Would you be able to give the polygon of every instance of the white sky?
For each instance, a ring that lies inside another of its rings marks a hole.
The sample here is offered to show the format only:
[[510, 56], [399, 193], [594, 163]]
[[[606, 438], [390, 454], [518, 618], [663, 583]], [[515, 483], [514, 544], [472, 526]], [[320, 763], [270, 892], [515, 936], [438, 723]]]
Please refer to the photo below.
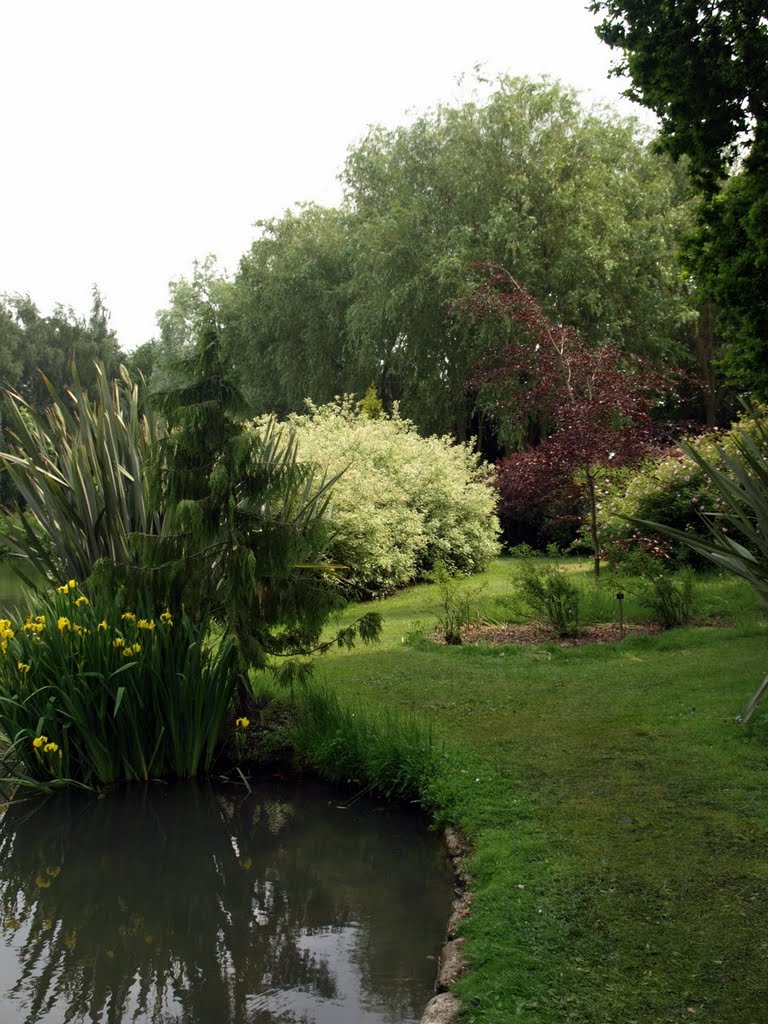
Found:
[[613, 55], [594, 35], [595, 18], [583, 8], [587, 0], [391, 0], [373, 5], [362, 0], [297, 0], [282, 4], [267, 0], [0, 0], [0, 87], [3, 147], [0, 156], [0, 292], [27, 292], [45, 313], [58, 301], [87, 315], [92, 283], [99, 284], [123, 349], [132, 349], [155, 334], [155, 311], [167, 304], [167, 282], [191, 270], [192, 260], [213, 252], [230, 272], [251, 243], [256, 219], [277, 216], [294, 203], [311, 200], [332, 206], [341, 199], [337, 177], [348, 149], [373, 122], [393, 126], [407, 121], [409, 113], [468, 96], [457, 85], [457, 77], [481, 63], [484, 74], [549, 75], [585, 91], [587, 100], [616, 100], [623, 86], [606, 76]]

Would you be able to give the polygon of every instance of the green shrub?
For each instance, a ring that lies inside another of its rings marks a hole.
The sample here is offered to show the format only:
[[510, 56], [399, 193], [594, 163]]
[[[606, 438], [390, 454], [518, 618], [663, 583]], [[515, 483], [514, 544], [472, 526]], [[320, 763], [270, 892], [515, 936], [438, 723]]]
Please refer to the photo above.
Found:
[[364, 595], [383, 594], [424, 576], [440, 561], [455, 571], [473, 573], [484, 569], [498, 552], [498, 522], [495, 512], [496, 495], [490, 481], [491, 470], [483, 467], [469, 445], [456, 445], [449, 437], [420, 437], [412, 423], [399, 417], [398, 411], [373, 418], [365, 414], [349, 397], [319, 408], [309, 403], [309, 414], [289, 416], [301, 460], [326, 467], [330, 476], [340, 475], [334, 484], [331, 508], [335, 536], [330, 553], [332, 560], [348, 567], [344, 575], [357, 592]]
[[442, 561], [438, 561], [433, 569], [427, 574], [427, 578], [437, 586], [442, 604], [442, 613], [439, 624], [446, 643], [452, 645], [460, 645], [462, 641], [462, 628], [470, 623], [473, 617], [477, 618], [478, 614], [477, 609], [480, 596], [485, 588], [485, 584], [470, 586], [466, 574], [456, 572], [447, 567]]
[[[656, 522], [699, 539], [709, 537], [709, 532], [702, 517], [724, 509], [723, 500], [711, 478], [696, 460], [697, 455], [715, 467], [722, 466], [724, 457], [736, 455], [739, 434], [752, 438], [762, 448], [760, 425], [768, 422], [768, 410], [762, 408], [754, 415], [743, 416], [730, 431], [715, 431], [690, 440], [687, 445], [690, 450], [674, 449], [657, 458], [647, 460], [637, 467], [613, 471], [603, 479], [600, 491], [600, 531], [603, 542], [609, 550], [617, 542], [638, 542], [647, 548], [657, 543], [657, 536], [649, 529], [640, 530], [637, 525], [628, 522], [626, 517]], [[677, 535], [670, 543], [669, 553], [675, 561], [700, 565], [704, 560]]]
[[525, 542], [523, 542], [507, 547], [507, 553], [511, 558], [520, 559], [526, 559], [542, 557], [542, 553]]
[[208, 642], [208, 622], [194, 622], [183, 612], [156, 612], [146, 603], [127, 609], [120, 593], [112, 600], [99, 596], [91, 604], [72, 579], [51, 596], [38, 598], [36, 610], [20, 623], [0, 619], [0, 725], [10, 745], [5, 754], [6, 771], [23, 783], [45, 786], [76, 783], [86, 786], [169, 775], [186, 777], [210, 770], [233, 698], [235, 679], [232, 641]]
[[579, 592], [577, 587], [561, 567], [549, 565], [538, 566], [530, 562], [524, 562], [518, 578], [518, 584], [522, 595], [533, 611], [542, 617], [554, 629], [558, 636], [567, 637], [579, 634]]
[[661, 537], [648, 551], [641, 542], [622, 546], [616, 544], [611, 562], [612, 571], [611, 586], [634, 595], [640, 606], [650, 611], [654, 619], [665, 629], [688, 624], [693, 616], [695, 600], [694, 572], [686, 567], [677, 571], [669, 549]]
[[694, 584], [692, 571], [683, 569], [679, 572], [659, 571], [654, 575], [646, 577], [647, 585], [641, 595], [641, 603], [651, 611], [661, 626], [665, 629], [688, 624], [692, 618], [694, 603]]

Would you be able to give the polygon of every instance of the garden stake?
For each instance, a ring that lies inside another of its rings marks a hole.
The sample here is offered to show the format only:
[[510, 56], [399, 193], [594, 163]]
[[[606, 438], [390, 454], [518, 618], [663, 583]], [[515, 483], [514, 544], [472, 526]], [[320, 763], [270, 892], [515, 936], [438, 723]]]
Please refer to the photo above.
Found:
[[616, 596], [618, 604], [619, 620], [620, 640], [624, 638], [623, 609], [624, 592], [617, 592]]

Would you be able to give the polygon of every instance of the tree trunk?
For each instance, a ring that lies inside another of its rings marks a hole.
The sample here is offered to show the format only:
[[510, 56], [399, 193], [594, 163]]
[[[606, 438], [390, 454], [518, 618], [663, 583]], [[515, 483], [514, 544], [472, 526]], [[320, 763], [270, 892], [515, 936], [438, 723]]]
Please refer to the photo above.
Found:
[[587, 489], [589, 498], [590, 510], [590, 535], [593, 546], [594, 558], [594, 573], [596, 580], [600, 576], [600, 552], [595, 485], [595, 479], [593, 474], [587, 469], [586, 474]]
[[717, 382], [717, 375], [714, 365], [714, 361], [717, 355], [718, 344], [716, 329], [717, 309], [711, 301], [704, 301], [701, 305], [698, 318], [693, 328], [695, 353], [701, 374], [703, 390], [704, 409], [707, 429], [711, 429], [715, 426], [718, 409], [719, 397]]

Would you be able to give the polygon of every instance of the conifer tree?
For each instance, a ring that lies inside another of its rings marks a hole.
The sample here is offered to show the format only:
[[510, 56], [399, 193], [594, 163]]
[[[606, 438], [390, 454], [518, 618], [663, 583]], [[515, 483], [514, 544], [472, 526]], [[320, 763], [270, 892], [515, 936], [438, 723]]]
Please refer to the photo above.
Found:
[[168, 425], [166, 435], [158, 444], [151, 466], [151, 491], [166, 510], [166, 537], [145, 540], [145, 576], [158, 603], [183, 604], [188, 614], [200, 619], [211, 618], [234, 637], [239, 652], [242, 687], [249, 667], [264, 667], [272, 656], [291, 659], [283, 662], [279, 674], [289, 681], [308, 670], [308, 662], [291, 657], [321, 651], [335, 644], [351, 646], [357, 638], [367, 642], [379, 635], [379, 616], [370, 613], [325, 642], [319, 639], [330, 614], [345, 604], [332, 567], [322, 557], [329, 537], [328, 505], [332, 480], [316, 486], [314, 468], [298, 463], [294, 439], [271, 423], [258, 430], [245, 426], [246, 407], [232, 370], [224, 361], [220, 330], [210, 306], [202, 314], [195, 348], [175, 366], [177, 385], [153, 396]]

